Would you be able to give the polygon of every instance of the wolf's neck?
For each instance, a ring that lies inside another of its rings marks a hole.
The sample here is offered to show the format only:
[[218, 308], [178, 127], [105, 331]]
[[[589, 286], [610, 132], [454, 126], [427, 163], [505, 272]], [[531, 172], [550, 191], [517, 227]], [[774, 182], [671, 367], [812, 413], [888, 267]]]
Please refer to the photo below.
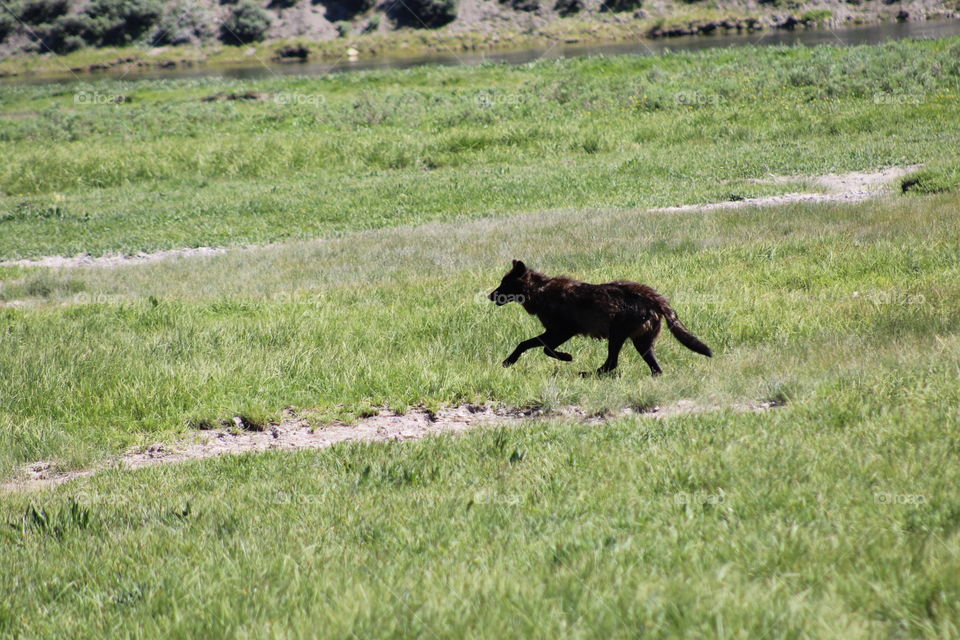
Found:
[[539, 308], [539, 300], [543, 287], [552, 279], [547, 276], [538, 272], [529, 271], [525, 278], [526, 280], [523, 293], [524, 297], [523, 305], [526, 311], [531, 314], [535, 314]]

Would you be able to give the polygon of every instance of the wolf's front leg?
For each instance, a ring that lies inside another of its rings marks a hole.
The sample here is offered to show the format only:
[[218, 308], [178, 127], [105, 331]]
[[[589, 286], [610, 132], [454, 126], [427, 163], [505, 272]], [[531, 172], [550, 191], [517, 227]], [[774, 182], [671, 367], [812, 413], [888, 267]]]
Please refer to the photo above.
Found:
[[542, 345], [543, 343], [542, 339], [546, 334], [545, 334], [520, 342], [515, 349], [502, 363], [504, 367], [509, 367], [516, 363], [517, 361], [524, 352], [528, 350]]
[[545, 341], [543, 350], [546, 355], [561, 361], [568, 362], [573, 360], [573, 356], [567, 353], [556, 351], [557, 347], [571, 338], [573, 334], [569, 332], [554, 332], [549, 335]]
[[504, 367], [508, 367], [514, 364], [524, 352], [532, 348], [543, 347], [546, 354], [559, 360], [566, 361], [572, 360], [572, 356], [568, 354], [554, 351], [554, 348], [569, 338], [569, 336], [560, 336], [549, 332], [545, 332], [539, 336], [523, 341], [517, 345], [515, 349], [502, 363]]

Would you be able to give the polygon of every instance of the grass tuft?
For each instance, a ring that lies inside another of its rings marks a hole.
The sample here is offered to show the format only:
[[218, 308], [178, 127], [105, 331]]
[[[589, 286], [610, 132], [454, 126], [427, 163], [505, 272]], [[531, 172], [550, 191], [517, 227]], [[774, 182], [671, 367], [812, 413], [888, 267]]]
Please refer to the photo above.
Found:
[[954, 165], [952, 166], [943, 166], [927, 167], [912, 173], [902, 178], [900, 184], [902, 193], [917, 194], [946, 193], [960, 190], [960, 166]]

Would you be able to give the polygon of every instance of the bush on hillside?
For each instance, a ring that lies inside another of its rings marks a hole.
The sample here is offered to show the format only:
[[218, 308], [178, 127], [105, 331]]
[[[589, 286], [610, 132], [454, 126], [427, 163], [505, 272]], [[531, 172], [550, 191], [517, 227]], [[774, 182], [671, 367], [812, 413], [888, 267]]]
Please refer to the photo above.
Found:
[[173, 5], [168, 8], [166, 14], [162, 17], [150, 39], [151, 43], [158, 45], [174, 45], [199, 42], [214, 35], [215, 31], [213, 27], [214, 19], [212, 15], [205, 7], [194, 2], [184, 1]]
[[[13, 9], [18, 19], [23, 22], [29, 25], [39, 25], [47, 23], [51, 23], [68, 12], [69, 8], [68, 0], [28, 0]], [[9, 12], [4, 11], [5, 14]]]
[[334, 22], [351, 19], [358, 15], [370, 10], [375, 6], [376, 0], [324, 0], [318, 3], [323, 5], [326, 11], [325, 16], [329, 21]]
[[161, 14], [161, 4], [156, 0], [91, 0], [80, 13], [59, 15], [54, 21], [34, 26], [32, 30], [39, 39], [34, 48], [40, 52], [52, 51], [58, 53], [66, 53], [86, 45], [99, 46], [121, 46], [130, 44], [144, 37], [157, 23]]
[[534, 12], [540, 9], [540, 4], [538, 0], [500, 0], [501, 4], [505, 4], [515, 10], [527, 12]]
[[91, 0], [78, 17], [82, 20], [84, 32], [80, 34], [87, 43], [97, 46], [119, 46], [126, 45], [138, 40], [154, 27], [159, 20], [162, 12], [161, 4], [156, 0]]
[[83, 47], [89, 42], [84, 35], [88, 32], [87, 21], [80, 15], [68, 15], [60, 18], [53, 23], [36, 26], [33, 31], [39, 41], [35, 45], [35, 49], [42, 54], [51, 51], [59, 54], [68, 53]]
[[272, 23], [272, 15], [251, 0], [242, 0], [231, 12], [229, 16], [220, 28], [220, 39], [227, 44], [239, 45], [262, 40]]
[[557, 0], [554, 6], [554, 10], [562, 17], [576, 14], [585, 9], [585, 5], [583, 0]]
[[457, 0], [394, 0], [387, 5], [386, 10], [387, 14], [398, 26], [418, 28], [436, 28], [441, 27], [453, 21], [457, 15]]
[[601, 12], [613, 12], [617, 13], [621, 12], [634, 11], [641, 8], [642, 4], [642, 0], [606, 0], [601, 7]]
[[16, 30], [17, 24], [15, 20], [8, 14], [0, 12], [0, 43], [4, 42], [8, 36], [12, 34]]

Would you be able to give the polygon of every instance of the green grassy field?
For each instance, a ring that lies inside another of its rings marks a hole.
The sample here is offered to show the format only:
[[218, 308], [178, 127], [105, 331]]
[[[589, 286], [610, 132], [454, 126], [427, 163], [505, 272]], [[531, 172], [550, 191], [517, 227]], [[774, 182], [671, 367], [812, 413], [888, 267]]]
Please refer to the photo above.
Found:
[[[668, 56], [544, 61], [518, 67], [437, 68], [244, 82], [203, 79], [14, 87], [0, 92], [0, 214], [0, 258], [276, 241], [428, 221], [579, 207], [624, 208], [711, 201], [796, 189], [796, 184], [763, 185], [747, 181], [771, 173], [804, 175], [923, 162], [954, 162], [960, 136], [959, 39], [900, 43], [879, 47], [797, 49], [747, 48]], [[206, 96], [259, 93], [261, 100], [203, 101]], [[131, 102], [112, 103], [120, 95]]]
[[[2, 92], [0, 253], [4, 258], [270, 241], [217, 256], [117, 268], [0, 268], [0, 477], [12, 477], [24, 463], [51, 459], [64, 469], [87, 467], [126, 447], [186, 436], [192, 425], [243, 415], [265, 421], [296, 405], [318, 424], [356, 417], [375, 407], [432, 407], [469, 402], [552, 408], [575, 403], [592, 412], [689, 400], [721, 410], [660, 420], [632, 416], [593, 426], [553, 418], [411, 443], [337, 445], [327, 451], [249, 455], [131, 471], [107, 470], [44, 492], [0, 494], [0, 636], [481, 637], [951, 638], [960, 635], [960, 498], [957, 494], [960, 412], [960, 193], [957, 189], [957, 40], [846, 49], [752, 49], [694, 55], [545, 62], [519, 68], [431, 69], [249, 84], [191, 81], [99, 86], [96, 91], [134, 96], [130, 104], [75, 104], [68, 87], [32, 87]], [[537, 323], [516, 306], [497, 308], [485, 299], [513, 258], [593, 282], [625, 277], [657, 286], [717, 356], [707, 361], [664, 335], [658, 353], [666, 375], [653, 380], [638, 355], [625, 350], [616, 378], [579, 378], [603, 360], [603, 344], [576, 338], [566, 365], [532, 351], [510, 370], [498, 366], [517, 341], [537, 333]], [[812, 188], [801, 176], [926, 162], [911, 191], [856, 204], [803, 204], [707, 212], [651, 213], [646, 207]], [[321, 118], [311, 105], [199, 101], [205, 94], [246, 91], [326, 96]], [[774, 401], [781, 406], [760, 414], [735, 412], [736, 403]], [[769, 173], [799, 177], [794, 183], [753, 183]], [[484, 107], [477, 95], [518, 96]]]

